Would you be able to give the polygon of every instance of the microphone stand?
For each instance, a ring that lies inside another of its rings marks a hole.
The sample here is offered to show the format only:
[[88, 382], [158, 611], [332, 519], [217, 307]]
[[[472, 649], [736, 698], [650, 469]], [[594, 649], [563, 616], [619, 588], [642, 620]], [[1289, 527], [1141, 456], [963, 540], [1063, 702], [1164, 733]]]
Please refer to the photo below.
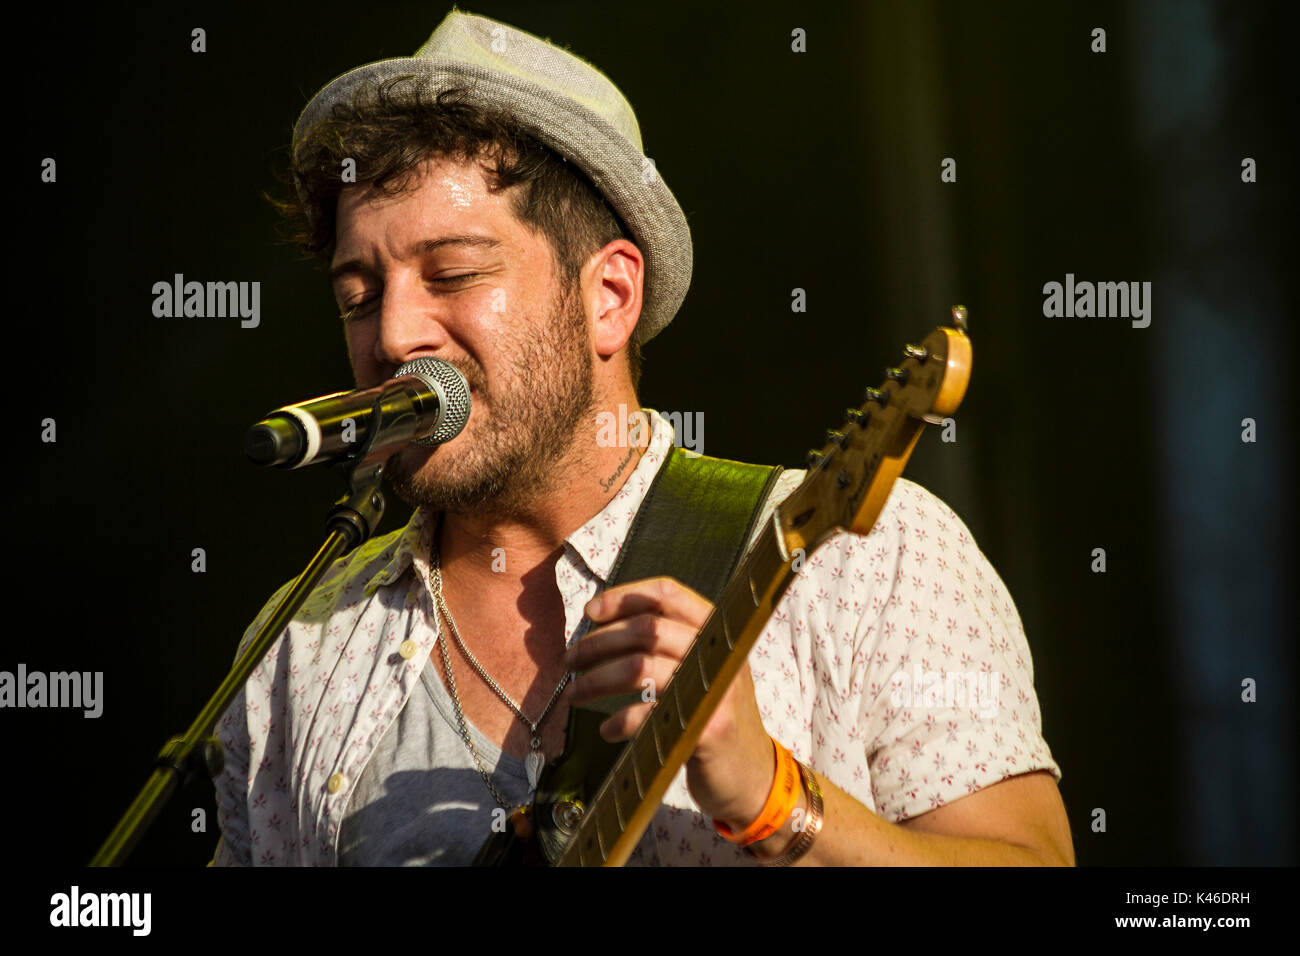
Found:
[[[157, 757], [155, 770], [89, 864], [95, 867], [121, 865], [171, 796], [203, 766], [215, 778], [224, 767], [220, 744], [211, 731], [249, 677], [333, 562], [366, 541], [374, 532], [386, 507], [380, 488], [386, 460], [413, 438], [421, 420], [409, 397], [399, 387], [382, 392], [372, 407], [372, 426], [360, 451], [334, 465], [346, 472], [347, 492], [336, 504], [326, 519], [328, 534], [325, 541], [184, 734], [170, 738]], [[371, 451], [382, 434], [379, 453]]]

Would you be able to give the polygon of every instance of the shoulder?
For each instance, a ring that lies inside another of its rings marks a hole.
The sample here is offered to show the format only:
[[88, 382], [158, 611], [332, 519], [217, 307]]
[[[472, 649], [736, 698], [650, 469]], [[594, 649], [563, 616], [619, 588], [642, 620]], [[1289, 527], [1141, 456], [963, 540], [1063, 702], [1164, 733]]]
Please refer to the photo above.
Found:
[[[837, 639], [813, 644], [810, 653], [824, 652], [861, 666], [873, 661], [876, 670], [916, 651], [911, 642], [919, 638], [930, 649], [942, 641], [945, 652], [954, 646], [953, 635], [959, 631], [966, 640], [987, 640], [992, 632], [1023, 645], [1023, 629], [1010, 594], [987, 558], [980, 552], [966, 524], [940, 497], [919, 484], [899, 477], [870, 530], [864, 534], [842, 530], [831, 535], [807, 555], [795, 555], [795, 575], [784, 606], [798, 627]], [[880, 683], [881, 673], [872, 673], [862, 683], [865, 689]], [[777, 497], [782, 502], [794, 488], [779, 487]], [[796, 486], [804, 473], [795, 471], [788, 481]]]
[[[279, 639], [294, 636], [295, 632], [321, 622], [335, 613], [359, 606], [365, 597], [379, 587], [397, 580], [411, 567], [413, 554], [423, 535], [424, 523], [418, 511], [405, 526], [371, 539], [331, 564]], [[296, 576], [282, 584], [266, 602], [246, 631], [240, 643], [238, 654], [242, 653], [297, 581]]]

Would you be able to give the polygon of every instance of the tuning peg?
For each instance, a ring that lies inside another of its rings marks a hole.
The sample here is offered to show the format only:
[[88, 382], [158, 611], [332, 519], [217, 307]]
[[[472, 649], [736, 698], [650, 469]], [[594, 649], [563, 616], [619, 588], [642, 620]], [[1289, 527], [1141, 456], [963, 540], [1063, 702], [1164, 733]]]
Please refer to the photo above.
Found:
[[865, 428], [869, 420], [869, 415], [861, 409], [851, 407], [846, 410], [846, 421], [860, 427]]
[[864, 402], [875, 402], [883, 406], [887, 404], [888, 400], [888, 393], [874, 387], [868, 386], [864, 391]]
[[906, 384], [908, 377], [908, 370], [900, 368], [889, 368], [885, 370], [885, 377], [902, 385]]
[[844, 445], [846, 437], [844, 432], [834, 429], [827, 429], [825, 439], [825, 444], [831, 444], [841, 448]]
[[968, 332], [968, 309], [963, 305], [958, 304], [953, 306], [951, 310], [954, 326], [964, 333]]
[[928, 350], [922, 346], [906, 344], [903, 351], [905, 357], [917, 360], [919, 362], [924, 362], [929, 356]]
[[817, 468], [825, 460], [827, 456], [817, 449], [810, 449], [806, 456], [806, 464], [809, 469]]

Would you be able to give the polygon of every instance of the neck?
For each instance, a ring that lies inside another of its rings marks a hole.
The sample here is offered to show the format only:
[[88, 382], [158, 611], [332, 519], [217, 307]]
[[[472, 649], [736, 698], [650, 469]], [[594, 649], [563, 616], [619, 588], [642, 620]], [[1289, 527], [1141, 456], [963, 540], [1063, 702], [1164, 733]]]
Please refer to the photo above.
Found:
[[629, 392], [612, 402], [595, 405], [595, 420], [580, 426], [570, 447], [561, 454], [541, 486], [521, 505], [505, 511], [444, 512], [437, 537], [443, 571], [467, 584], [483, 587], [506, 586], [517, 590], [527, 575], [544, 564], [552, 568], [567, 537], [597, 514], [617, 495], [638, 464], [650, 441], [649, 416], [639, 428], [636, 422], [640, 408], [635, 395]]

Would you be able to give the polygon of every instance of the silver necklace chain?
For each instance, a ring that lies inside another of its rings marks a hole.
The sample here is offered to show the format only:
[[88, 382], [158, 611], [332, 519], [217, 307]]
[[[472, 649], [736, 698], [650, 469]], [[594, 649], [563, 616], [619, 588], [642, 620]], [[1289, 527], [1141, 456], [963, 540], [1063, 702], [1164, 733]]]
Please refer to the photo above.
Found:
[[[565, 674], [556, 688], [541, 715], [534, 721], [530, 720], [519, 707], [490, 676], [463, 642], [444, 598], [438, 549], [435, 543], [432, 553], [433, 588], [436, 607], [445, 619], [460, 650], [485, 682], [512, 710], [529, 729], [531, 737], [530, 752], [524, 760], [530, 791], [535, 791], [545, 761], [537, 731], [572, 676], [571, 672]], [[438, 641], [461, 734], [489, 791], [501, 806], [509, 810], [515, 809], [515, 805], [504, 798], [493, 784], [472, 741], [457, 690], [443, 630], [438, 627]]]

